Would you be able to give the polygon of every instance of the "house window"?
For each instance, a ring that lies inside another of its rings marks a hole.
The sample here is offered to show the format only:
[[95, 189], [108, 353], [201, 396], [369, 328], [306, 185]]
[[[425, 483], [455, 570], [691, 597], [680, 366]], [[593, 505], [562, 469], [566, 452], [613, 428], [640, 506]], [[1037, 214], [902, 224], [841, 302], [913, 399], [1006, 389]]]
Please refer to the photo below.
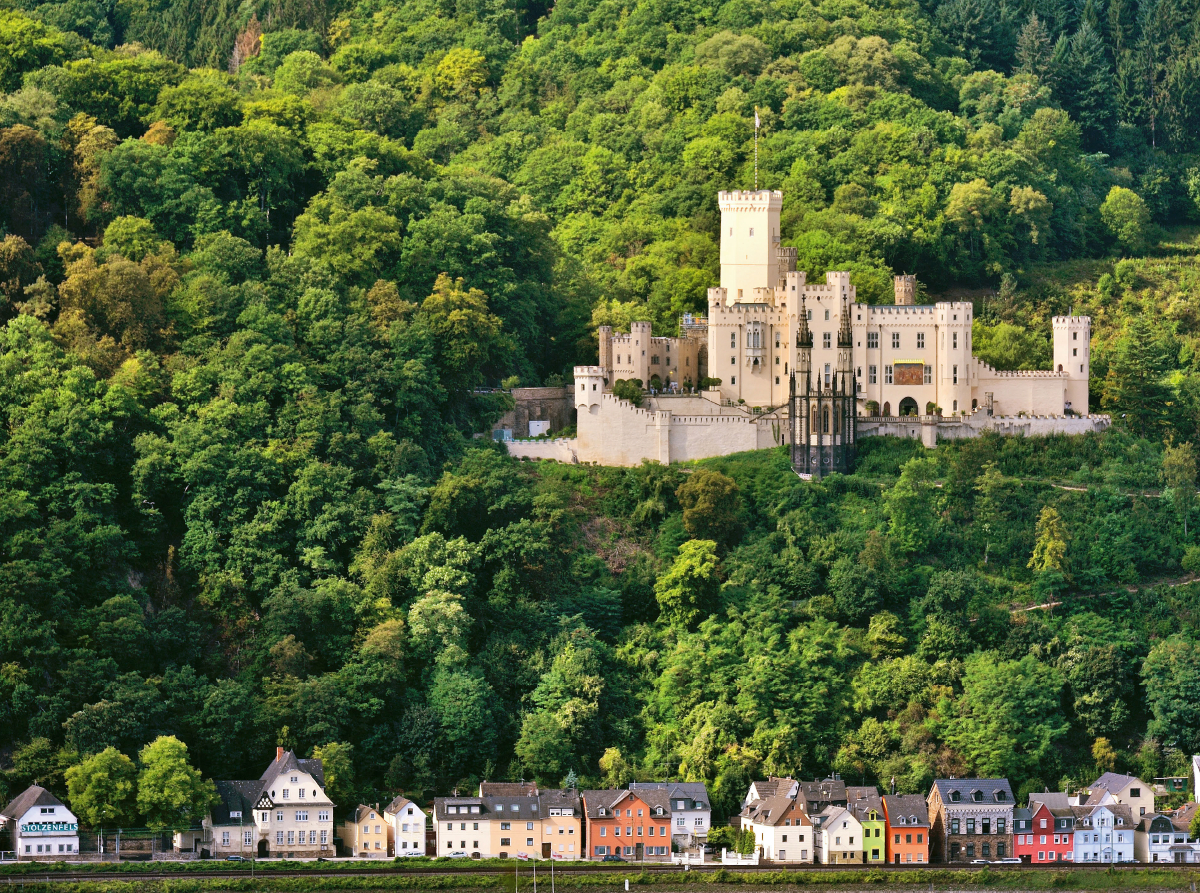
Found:
[[949, 823], [950, 827], [950, 834], [956, 835], [960, 833], [960, 820], [956, 818], [952, 818]]
[[918, 332], [916, 336], [916, 345], [918, 349], [924, 349], [925, 345], [925, 334], [922, 332]]
[[900, 335], [897, 331], [891, 334], [891, 344], [893, 349], [899, 349], [900, 345]]
[[871, 364], [868, 368], [868, 380], [870, 384], [877, 384], [877, 366]]
[[974, 818], [967, 818], [966, 821], [966, 834], [974, 834], [976, 829], [976, 823]]
[[252, 845], [252, 832], [248, 831], [245, 831], [243, 837], [243, 845], [248, 847]]
[[283, 789], [282, 794], [283, 799], [289, 799], [289, 789]]
[[305, 799], [306, 795], [306, 789], [300, 787], [298, 794], [300, 799]]
[[287, 843], [290, 845], [294, 844], [294, 836], [295, 832], [292, 830], [287, 831]]
[[877, 332], [869, 332], [867, 335], [867, 349], [877, 349], [879, 337]]
[[281, 830], [276, 832], [276, 844], [281, 846], [284, 842], [284, 832]]
[[884, 370], [884, 376], [885, 384], [893, 384], [893, 366], [889, 365], [885, 365]]
[[503, 847], [511, 846], [511, 838], [506, 837], [502, 837], [499, 844]]
[[323, 822], [329, 820], [330, 813], [327, 811], [322, 811], [318, 812], [319, 820]]
[[996, 834], [1006, 834], [1006, 819], [1002, 818], [998, 818], [996, 821]]
[[501, 822], [501, 830], [511, 830], [511, 822]]
[[985, 818], [981, 820], [981, 834], [987, 834], [991, 833], [990, 829], [991, 823], [991, 819]]
[[223, 847], [230, 847], [230, 832], [222, 832], [222, 838], [221, 842]]

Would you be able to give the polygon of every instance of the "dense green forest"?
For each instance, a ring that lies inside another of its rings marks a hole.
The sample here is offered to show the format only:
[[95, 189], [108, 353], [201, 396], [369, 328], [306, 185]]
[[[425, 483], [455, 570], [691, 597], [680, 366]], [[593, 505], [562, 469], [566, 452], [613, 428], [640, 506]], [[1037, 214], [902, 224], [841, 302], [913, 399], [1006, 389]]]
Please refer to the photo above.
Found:
[[[603, 782], [670, 776], [708, 781], [719, 815], [735, 807], [753, 775], [841, 773], [921, 792], [935, 774], [1006, 774], [1029, 789], [1087, 780], [1099, 765], [1161, 776], [1200, 746], [1200, 587], [1167, 585], [1199, 567], [1193, 441], [1200, 430], [1200, 8], [1194, 0], [726, 0], [566, 0], [554, 6], [494, 0], [9, 1], [0, 8], [0, 761], [8, 794], [36, 779], [61, 791], [67, 769], [111, 746], [132, 757], [159, 734], [177, 735], [205, 775], [256, 778], [278, 744], [325, 754], [338, 803], [400, 790], [424, 797], [482, 777]], [[575, 362], [594, 360], [593, 327], [644, 318], [669, 331], [680, 312], [701, 310], [717, 272], [717, 189], [753, 185], [757, 109], [759, 184], [784, 190], [784, 236], [811, 275], [849, 268], [862, 298], [888, 302], [892, 272], [914, 272], [929, 293], [973, 296], [978, 353], [1001, 368], [1035, 368], [1049, 361], [1049, 317], [1072, 306], [1095, 319], [1092, 401], [1119, 423], [1104, 436], [1036, 441], [986, 439], [925, 452], [915, 443], [868, 441], [856, 475], [801, 484], [777, 451], [680, 468], [603, 469], [521, 464], [471, 439], [505, 404], [480, 385], [561, 383]]]

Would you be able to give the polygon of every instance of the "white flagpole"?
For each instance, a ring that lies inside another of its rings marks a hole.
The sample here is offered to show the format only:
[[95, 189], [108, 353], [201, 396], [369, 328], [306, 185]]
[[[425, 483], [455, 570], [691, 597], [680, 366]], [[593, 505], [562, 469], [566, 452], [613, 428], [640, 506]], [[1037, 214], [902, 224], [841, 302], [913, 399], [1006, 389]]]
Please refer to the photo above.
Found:
[[756, 192], [758, 189], [758, 133], [760, 125], [760, 121], [757, 107], [755, 107], [754, 119], [755, 127], [754, 162], [754, 186]]

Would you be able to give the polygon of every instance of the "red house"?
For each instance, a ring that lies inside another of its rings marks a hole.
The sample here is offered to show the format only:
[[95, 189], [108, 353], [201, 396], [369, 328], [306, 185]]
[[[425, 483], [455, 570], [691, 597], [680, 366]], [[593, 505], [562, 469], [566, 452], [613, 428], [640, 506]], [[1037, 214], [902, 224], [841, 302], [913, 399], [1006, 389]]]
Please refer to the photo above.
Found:
[[[1074, 814], [1066, 805], [1066, 794], [1044, 794], [1031, 796], [1028, 808], [1015, 810], [1013, 820], [1014, 844], [1014, 855], [1026, 863], [1039, 864], [1061, 861], [1073, 861]], [[1056, 799], [1062, 799], [1062, 804], [1055, 803]]]
[[628, 861], [670, 861], [671, 810], [668, 791], [664, 789], [614, 790], [589, 790], [582, 792], [586, 822], [585, 840], [587, 857], [598, 860], [617, 855]]

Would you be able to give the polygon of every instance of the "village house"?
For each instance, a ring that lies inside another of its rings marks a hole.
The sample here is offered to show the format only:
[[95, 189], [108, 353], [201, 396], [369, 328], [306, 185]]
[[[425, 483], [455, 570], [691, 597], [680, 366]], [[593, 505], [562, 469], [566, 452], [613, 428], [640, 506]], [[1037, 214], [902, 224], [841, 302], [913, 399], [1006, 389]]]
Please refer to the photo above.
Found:
[[56, 797], [48, 790], [36, 784], [29, 787], [5, 806], [0, 813], [0, 835], [8, 838], [9, 848], [15, 852], [19, 860], [65, 860], [79, 853], [79, 826], [77, 817]]
[[796, 791], [794, 785], [779, 785], [775, 793], [763, 799], [757, 799], [743, 808], [739, 815], [740, 827], [753, 833], [757, 852], [760, 858], [771, 861], [813, 863], [815, 849], [813, 825], [800, 804], [792, 794]]
[[815, 860], [823, 864], [839, 864], [852, 863], [861, 864], [864, 860], [863, 841], [864, 833], [862, 824], [851, 810], [845, 806], [830, 805], [816, 815], [812, 816], [815, 838]]
[[884, 810], [876, 788], [872, 786], [868, 788], [847, 788], [848, 809], [852, 812], [862, 828], [863, 840], [863, 861], [868, 864], [884, 864], [887, 858], [885, 833], [886, 820]]
[[1045, 793], [1030, 796], [1029, 807], [1014, 809], [1013, 820], [1014, 845], [1013, 855], [1030, 864], [1073, 860], [1073, 833], [1075, 816], [1068, 804], [1068, 796], [1064, 793]]
[[1108, 863], [1131, 862], [1134, 858], [1134, 837], [1137, 822], [1129, 805], [1117, 803], [1112, 795], [1106, 790], [1101, 789], [1090, 795], [1088, 804], [1071, 807], [1075, 816], [1073, 860], [1077, 862]]
[[341, 826], [340, 838], [344, 849], [349, 855], [361, 858], [387, 858], [389, 853], [387, 824], [383, 813], [378, 809], [378, 805], [371, 806], [360, 804]]
[[302, 759], [283, 747], [278, 747], [275, 758], [258, 780], [216, 781], [217, 803], [203, 821], [202, 841], [198, 844], [218, 859], [233, 854], [263, 858], [313, 858], [333, 855], [333, 804], [325, 794], [323, 766], [321, 759]]
[[577, 791], [541, 790], [533, 783], [505, 783], [485, 782], [480, 784], [479, 795], [435, 798], [436, 850], [439, 856], [460, 854], [481, 858], [537, 858], [575, 860], [583, 856], [582, 809]]
[[1169, 816], [1156, 813], [1141, 818], [1135, 832], [1134, 845], [1134, 856], [1140, 863], [1177, 862], [1187, 862], [1191, 849], [1187, 844], [1187, 832], [1177, 829]]
[[384, 818], [387, 828], [389, 854], [393, 856], [425, 856], [426, 846], [426, 814], [412, 801], [401, 795], [393, 799], [384, 810]]
[[1130, 806], [1133, 815], [1138, 822], [1143, 816], [1155, 813], [1155, 795], [1152, 786], [1133, 776], [1110, 772], [1105, 772], [1078, 795], [1076, 806], [1092, 802], [1091, 798], [1103, 791], [1109, 792], [1117, 803]]
[[631, 790], [665, 790], [670, 798], [672, 815], [672, 840], [682, 848], [704, 843], [711, 825], [711, 804], [705, 784], [697, 782], [632, 782], [627, 786]]
[[886, 823], [886, 862], [893, 864], [923, 864], [929, 862], [929, 829], [928, 806], [924, 798], [919, 795], [884, 795], [882, 802]]
[[790, 798], [795, 799], [798, 791], [798, 782], [794, 779], [782, 777], [770, 777], [764, 780], [752, 780], [742, 804], [743, 808], [758, 800], [764, 800], [778, 793], [783, 793]]
[[670, 858], [671, 806], [666, 791], [656, 789], [632, 791], [631, 790], [585, 790], [582, 795], [585, 816], [588, 857], [597, 859], [616, 854], [628, 860], [667, 862]]
[[930, 818], [931, 858], [940, 862], [967, 862], [1008, 858], [1012, 851], [1011, 829], [1015, 804], [1008, 779], [935, 779], [927, 800]]

